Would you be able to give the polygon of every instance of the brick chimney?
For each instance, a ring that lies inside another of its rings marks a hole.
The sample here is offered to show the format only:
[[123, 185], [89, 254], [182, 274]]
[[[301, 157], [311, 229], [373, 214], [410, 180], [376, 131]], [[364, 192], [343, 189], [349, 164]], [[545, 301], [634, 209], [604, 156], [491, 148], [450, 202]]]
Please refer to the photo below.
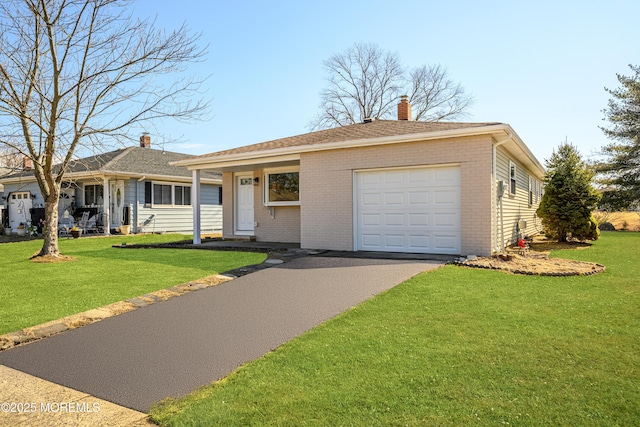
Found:
[[408, 101], [408, 96], [402, 94], [400, 102], [398, 105], [398, 120], [412, 121], [411, 105]]
[[151, 146], [151, 139], [149, 134], [145, 132], [140, 137], [140, 147], [145, 148], [150, 148]]
[[33, 161], [32, 159], [28, 157], [24, 157], [23, 159], [22, 166], [23, 171], [28, 171], [33, 170]]

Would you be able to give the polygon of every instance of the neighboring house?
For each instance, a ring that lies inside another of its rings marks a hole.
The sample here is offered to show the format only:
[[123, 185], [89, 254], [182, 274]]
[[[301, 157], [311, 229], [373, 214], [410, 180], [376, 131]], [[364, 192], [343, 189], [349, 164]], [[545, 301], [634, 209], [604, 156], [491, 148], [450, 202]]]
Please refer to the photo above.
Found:
[[[4, 204], [0, 202], [0, 228], [1, 230], [4, 225]], [[0, 167], [0, 178], [1, 178], [7, 175], [11, 172], [10, 170], [6, 168]], [[4, 198], [4, 187], [1, 183], [0, 186], [0, 198]]]
[[[65, 174], [60, 197], [58, 211], [60, 219], [71, 216], [77, 221], [85, 211], [91, 217], [96, 216], [96, 229], [106, 234], [127, 224], [132, 232], [193, 232], [193, 212], [191, 192], [192, 173], [184, 168], [171, 165], [170, 163], [194, 156], [152, 149], [149, 135], [143, 135], [140, 140], [140, 147], [130, 147], [73, 161]], [[0, 179], [5, 188], [4, 197], [10, 225], [14, 232], [20, 223], [31, 221], [35, 224], [44, 213], [44, 201], [32, 169], [28, 167], [22, 171]], [[209, 172], [202, 177], [199, 194], [200, 230], [204, 232], [218, 232], [222, 229], [221, 173]]]
[[377, 251], [488, 256], [516, 242], [520, 235], [531, 235], [542, 230], [534, 212], [539, 204], [544, 168], [509, 125], [500, 123], [411, 122], [411, 106], [404, 98], [398, 106], [400, 120], [368, 120], [363, 123], [295, 136], [208, 154], [175, 162], [194, 171], [194, 177], [204, 170], [221, 170], [223, 179], [223, 234], [225, 238], [250, 237], [260, 241], [300, 243], [302, 248], [354, 251]]

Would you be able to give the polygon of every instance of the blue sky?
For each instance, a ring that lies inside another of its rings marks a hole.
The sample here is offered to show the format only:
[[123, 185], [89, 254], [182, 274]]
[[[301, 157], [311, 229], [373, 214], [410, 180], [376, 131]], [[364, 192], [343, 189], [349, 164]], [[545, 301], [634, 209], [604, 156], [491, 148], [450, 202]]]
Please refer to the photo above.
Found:
[[151, 131], [154, 147], [194, 154], [201, 154], [308, 132], [308, 123], [317, 111], [320, 91], [324, 87], [326, 75], [322, 68], [322, 61], [358, 42], [371, 42], [388, 51], [396, 52], [407, 67], [439, 63], [446, 67], [451, 77], [462, 84], [476, 99], [467, 121], [496, 121], [510, 124], [542, 163], [564, 139], [577, 146], [585, 158], [591, 157], [608, 141], [599, 129], [609, 95], [603, 89], [618, 87], [616, 73], [630, 75], [628, 64], [640, 64], [640, 0], [581, 1], [566, 0], [510, 1], [362, 1], [250, 1], [220, 2], [139, 0], [134, 5], [139, 16], [157, 16], [157, 24], [170, 30], [185, 22], [193, 31], [202, 33], [202, 42], [210, 45], [205, 61], [190, 68], [195, 75], [209, 75], [205, 96], [213, 101], [208, 121], [186, 125], [165, 121]]

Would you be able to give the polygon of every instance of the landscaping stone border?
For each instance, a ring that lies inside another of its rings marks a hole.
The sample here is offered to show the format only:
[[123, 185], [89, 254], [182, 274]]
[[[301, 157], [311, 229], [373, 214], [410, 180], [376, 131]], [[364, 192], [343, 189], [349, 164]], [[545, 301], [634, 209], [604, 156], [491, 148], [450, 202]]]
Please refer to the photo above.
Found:
[[520, 268], [512, 268], [501, 266], [497, 266], [480, 263], [468, 260], [462, 260], [458, 259], [451, 262], [451, 264], [465, 267], [482, 269], [497, 270], [513, 274], [539, 276], [561, 277], [576, 276], [588, 276], [604, 272], [607, 268], [605, 266], [597, 263], [581, 262], [582, 264], [586, 264], [592, 266], [592, 269], [587, 271], [580, 271], [576, 270], [570, 271], [539, 271]]

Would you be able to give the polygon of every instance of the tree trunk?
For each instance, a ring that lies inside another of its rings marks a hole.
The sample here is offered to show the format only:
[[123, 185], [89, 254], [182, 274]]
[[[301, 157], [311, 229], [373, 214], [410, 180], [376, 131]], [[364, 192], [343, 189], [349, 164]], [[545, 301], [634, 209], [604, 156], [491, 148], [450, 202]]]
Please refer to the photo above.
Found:
[[60, 253], [58, 243], [58, 212], [59, 190], [55, 191], [51, 191], [51, 193], [45, 200], [45, 222], [43, 230], [43, 234], [44, 240], [42, 248], [36, 256], [47, 256], [59, 257]]
[[559, 242], [563, 243], [567, 242], [568, 233], [564, 230], [560, 230], [558, 241]]

